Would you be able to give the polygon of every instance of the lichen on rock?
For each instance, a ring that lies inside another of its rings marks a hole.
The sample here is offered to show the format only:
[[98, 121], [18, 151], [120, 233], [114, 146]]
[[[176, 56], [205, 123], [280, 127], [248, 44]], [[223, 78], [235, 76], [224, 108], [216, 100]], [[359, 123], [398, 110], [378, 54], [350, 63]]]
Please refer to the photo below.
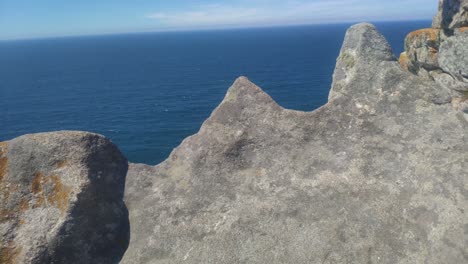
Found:
[[432, 29], [423, 29], [412, 32], [406, 37], [405, 44], [405, 51], [406, 57], [402, 57], [400, 64], [402, 68], [424, 79], [435, 81], [440, 86], [441, 92], [450, 94], [451, 98], [444, 96], [439, 96], [436, 101], [440, 103], [448, 103], [452, 102], [454, 108], [459, 110], [464, 108], [453, 102], [459, 102], [463, 96], [462, 93], [468, 90], [468, 41], [468, 35], [466, 31], [468, 20], [468, 0], [440, 0], [439, 7], [439, 13], [434, 19]]
[[27, 135], [0, 144], [0, 235], [0, 263], [115, 263], [119, 261], [125, 251], [128, 241], [128, 223], [127, 210], [123, 202], [124, 183], [127, 170], [127, 162], [116, 146], [102, 136], [84, 132], [56, 132]]

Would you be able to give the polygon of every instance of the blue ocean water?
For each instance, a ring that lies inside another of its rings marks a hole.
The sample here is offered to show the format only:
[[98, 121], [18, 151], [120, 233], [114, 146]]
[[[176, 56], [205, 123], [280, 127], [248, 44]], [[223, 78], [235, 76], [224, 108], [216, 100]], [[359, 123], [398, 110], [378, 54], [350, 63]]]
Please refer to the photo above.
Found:
[[[215, 31], [157, 33], [59, 38], [38, 40], [0, 41], [0, 142], [28, 133], [62, 130], [82, 130], [100, 133], [113, 140], [132, 162], [156, 164], [164, 160], [169, 154], [184, 138], [197, 132], [203, 122], [221, 101], [232, 82], [240, 75], [245, 75], [262, 88], [284, 107], [299, 110], [313, 110], [326, 103], [334, 67], [348, 24], [252, 29], [243, 29]], [[403, 41], [406, 34], [413, 30], [430, 26], [430, 21], [414, 22], [396, 22], [376, 23], [377, 28], [387, 37], [397, 55], [403, 50]]]

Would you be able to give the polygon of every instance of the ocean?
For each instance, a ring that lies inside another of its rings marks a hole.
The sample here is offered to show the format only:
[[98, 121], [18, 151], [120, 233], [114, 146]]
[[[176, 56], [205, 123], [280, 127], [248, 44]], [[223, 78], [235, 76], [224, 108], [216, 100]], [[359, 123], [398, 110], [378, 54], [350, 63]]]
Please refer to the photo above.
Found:
[[[131, 162], [153, 164], [162, 162], [182, 140], [198, 131], [202, 123], [222, 100], [228, 88], [238, 76], [244, 75], [261, 87], [283, 107], [298, 110], [311, 111], [326, 103], [336, 59], [349, 24], [335, 24], [269, 28], [132, 34], [7, 41], [0, 41], [0, 141], [8, 140], [24, 134], [60, 130], [83, 130], [103, 134], [117, 144]], [[411, 31], [431, 26], [431, 21], [415, 21], [411, 22], [381, 22], [375, 24], [392, 45], [396, 56], [403, 50], [404, 37]]]

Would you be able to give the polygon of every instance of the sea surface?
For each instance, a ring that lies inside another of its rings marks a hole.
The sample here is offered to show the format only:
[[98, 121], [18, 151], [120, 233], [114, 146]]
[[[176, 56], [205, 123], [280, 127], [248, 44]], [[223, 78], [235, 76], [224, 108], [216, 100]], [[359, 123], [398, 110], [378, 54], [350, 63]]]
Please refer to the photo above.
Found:
[[[283, 107], [298, 110], [311, 111], [326, 103], [335, 64], [346, 30], [351, 24], [337, 24], [287, 27], [186, 32], [176, 32], [77, 37], [32, 40], [0, 41], [0, 142], [28, 133], [62, 130], [82, 130], [95, 132], [105, 135], [118, 145], [131, 162], [157, 164], [167, 158], [173, 148], [180, 144], [183, 139], [197, 132], [202, 123], [222, 100], [228, 88], [238, 76], [245, 75], [262, 88]], [[375, 23], [378, 28], [390, 42], [396, 55], [403, 51], [404, 36], [413, 30], [430, 26], [430, 21], [396, 22]]]

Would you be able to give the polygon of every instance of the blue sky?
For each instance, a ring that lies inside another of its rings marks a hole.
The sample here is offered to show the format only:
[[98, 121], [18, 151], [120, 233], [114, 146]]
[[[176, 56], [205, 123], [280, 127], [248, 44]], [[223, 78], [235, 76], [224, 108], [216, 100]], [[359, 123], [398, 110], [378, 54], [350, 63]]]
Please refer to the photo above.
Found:
[[410, 20], [429, 20], [436, 12], [437, 0], [223, 0], [219, 1], [207, 0], [66, 0], [0, 0], [0, 39], [37, 38], [56, 36], [158, 31], [204, 29], [305, 24], [369, 21]]

